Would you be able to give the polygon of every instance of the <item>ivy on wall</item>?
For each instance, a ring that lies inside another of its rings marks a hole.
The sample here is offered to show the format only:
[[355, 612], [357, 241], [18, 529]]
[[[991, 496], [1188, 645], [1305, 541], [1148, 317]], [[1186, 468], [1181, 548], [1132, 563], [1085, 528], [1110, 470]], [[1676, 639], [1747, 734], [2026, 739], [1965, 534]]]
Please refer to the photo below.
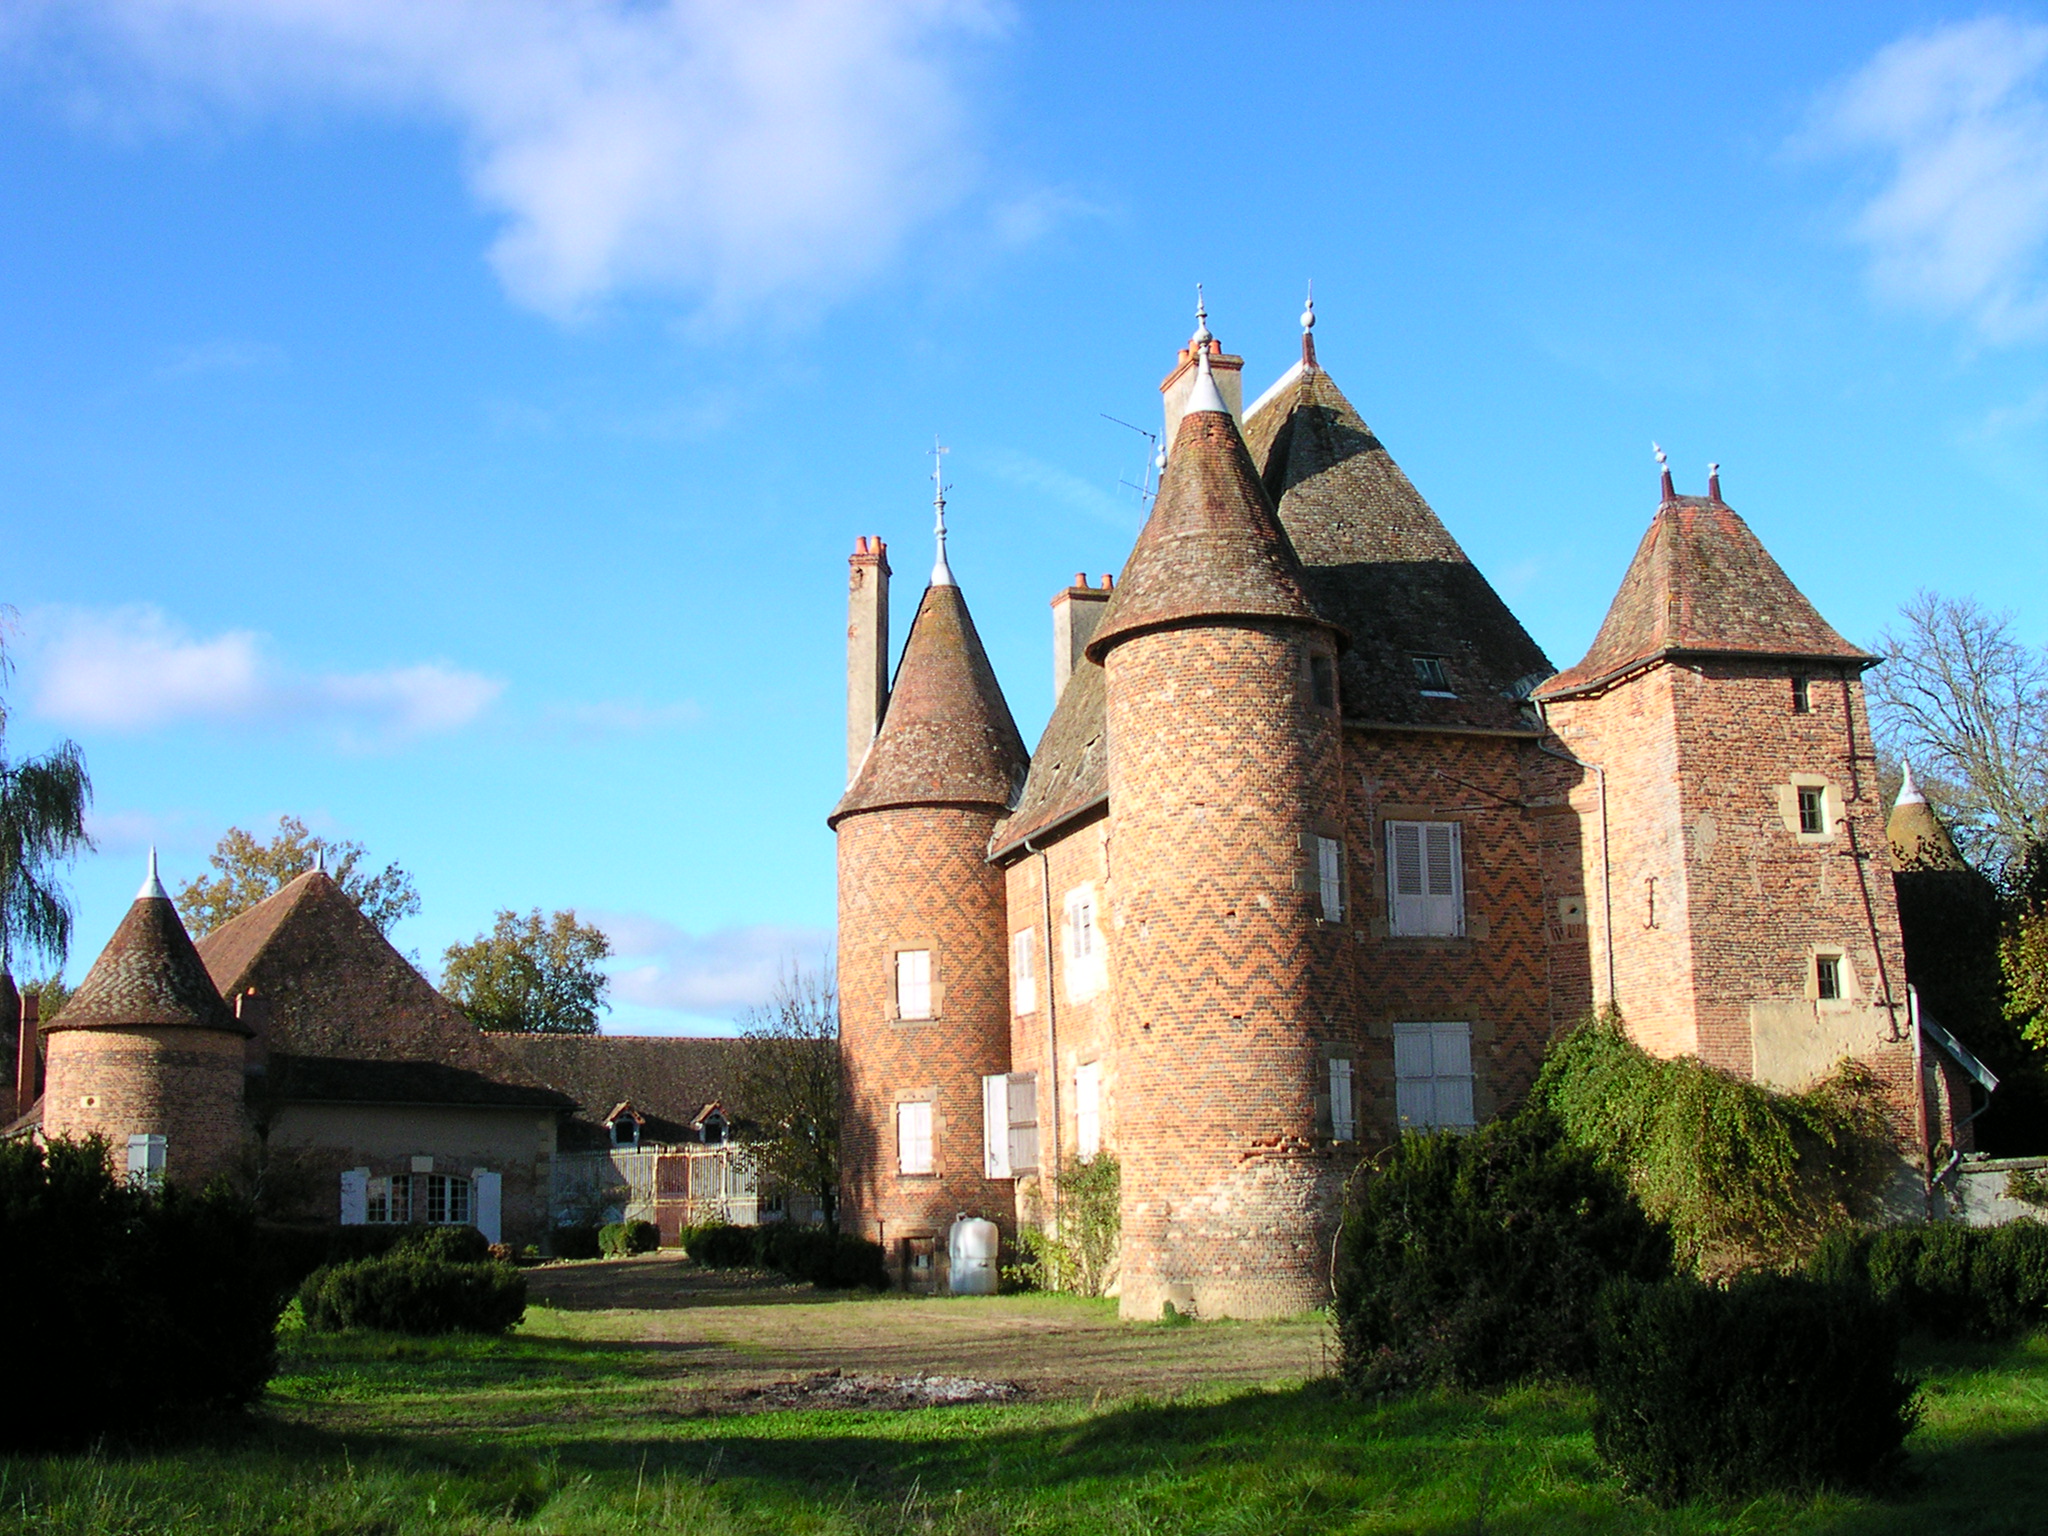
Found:
[[1120, 1232], [1120, 1166], [1114, 1155], [1103, 1153], [1090, 1158], [1070, 1161], [1055, 1175], [1058, 1220], [1054, 1226], [1021, 1228], [1018, 1239], [1020, 1262], [1011, 1268], [1007, 1277], [1027, 1288], [1092, 1296], [1105, 1295], [1116, 1277]]
[[1566, 1135], [1625, 1178], [1647, 1214], [1669, 1226], [1677, 1262], [1705, 1277], [1723, 1277], [1752, 1268], [1786, 1269], [1801, 1263], [1826, 1236], [1867, 1218], [1896, 1157], [1880, 1085], [1866, 1067], [1846, 1059], [1821, 1083], [1802, 1093], [1780, 1093], [1709, 1067], [1693, 1057], [1655, 1058], [1628, 1038], [1616, 1013], [1589, 1019], [1552, 1045], [1532, 1097], [1556, 1115]]

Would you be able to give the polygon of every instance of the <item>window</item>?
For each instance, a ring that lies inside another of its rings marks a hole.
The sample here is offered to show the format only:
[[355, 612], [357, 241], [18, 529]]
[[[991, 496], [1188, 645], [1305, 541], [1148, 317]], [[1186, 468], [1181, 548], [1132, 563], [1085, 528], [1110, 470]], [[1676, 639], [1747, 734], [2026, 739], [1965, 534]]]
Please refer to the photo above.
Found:
[[410, 1175], [393, 1175], [373, 1178], [368, 1181], [365, 1221], [375, 1224], [403, 1224], [411, 1220], [411, 1193], [412, 1179]]
[[1355, 1139], [1356, 1129], [1353, 1093], [1352, 1061], [1347, 1058], [1332, 1058], [1328, 1064], [1329, 1073], [1331, 1134], [1335, 1140], [1348, 1141]]
[[1084, 1001], [1098, 994], [1105, 983], [1106, 971], [1103, 937], [1098, 927], [1095, 894], [1092, 884], [1085, 884], [1069, 891], [1064, 900], [1064, 947], [1066, 995], [1071, 1002]]
[[426, 1176], [426, 1221], [431, 1224], [466, 1225], [471, 1223], [473, 1216], [472, 1193], [470, 1179], [453, 1175], [431, 1174]]
[[1836, 954], [1823, 954], [1815, 956], [1815, 985], [1817, 998], [1823, 1001], [1839, 1001], [1843, 996], [1842, 957]]
[[1100, 1065], [1097, 1061], [1079, 1065], [1075, 1075], [1076, 1156], [1086, 1159], [1096, 1156], [1101, 1149], [1100, 1092]]
[[1825, 787], [1814, 785], [1798, 785], [1796, 789], [1799, 830], [1802, 835], [1822, 835], [1827, 831], [1825, 816]]
[[1810, 679], [1803, 676], [1796, 676], [1791, 679], [1792, 712], [1796, 714], [1806, 714], [1811, 712], [1811, 700]]
[[1445, 666], [1445, 657], [1431, 655], [1416, 655], [1411, 658], [1419, 689], [1424, 696], [1437, 697], [1455, 697]]
[[126, 1171], [130, 1184], [157, 1184], [163, 1180], [167, 1151], [167, 1137], [162, 1135], [136, 1134], [128, 1136], [126, 1147], [127, 1154]]
[[1035, 952], [1035, 929], [1026, 929], [1012, 935], [1012, 963], [1013, 1011], [1019, 1015], [1028, 1015], [1036, 1010]]
[[614, 1146], [621, 1147], [638, 1147], [640, 1139], [640, 1123], [637, 1117], [630, 1114], [623, 1114], [610, 1122], [611, 1139]]
[[994, 1074], [983, 1078], [985, 1175], [990, 1178], [1009, 1178], [1036, 1170], [1040, 1164], [1036, 1080], [1034, 1073]]
[[904, 1174], [930, 1174], [933, 1170], [933, 1143], [932, 1104], [926, 1101], [900, 1103], [897, 1107], [897, 1128], [899, 1171]]
[[897, 1017], [904, 1019], [922, 1020], [931, 1018], [931, 956], [929, 950], [907, 950], [896, 953], [896, 985]]
[[1395, 1059], [1398, 1118], [1404, 1129], [1471, 1128], [1475, 1123], [1469, 1023], [1408, 1023], [1395, 1025]]
[[1312, 700], [1316, 708], [1334, 711], [1338, 706], [1338, 699], [1335, 660], [1329, 654], [1311, 651], [1309, 658]]
[[1458, 936], [1464, 932], [1461, 831], [1459, 823], [1387, 822], [1389, 932], [1404, 936]]
[[1318, 892], [1322, 919], [1327, 922], [1340, 922], [1344, 914], [1342, 871], [1342, 845], [1338, 839], [1325, 836], [1316, 836]]

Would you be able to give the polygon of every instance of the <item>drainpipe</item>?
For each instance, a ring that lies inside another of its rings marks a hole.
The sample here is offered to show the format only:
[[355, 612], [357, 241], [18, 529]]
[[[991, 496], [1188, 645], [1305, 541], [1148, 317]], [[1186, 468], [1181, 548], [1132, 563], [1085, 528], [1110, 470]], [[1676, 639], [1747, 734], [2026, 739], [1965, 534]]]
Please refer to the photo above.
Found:
[[[1883, 1002], [1891, 1027], [1893, 1042], [1898, 1040], [1897, 1014], [1883, 945], [1876, 921], [1867, 870], [1868, 856], [1861, 851], [1853, 818], [1847, 814], [1846, 805], [1842, 820], [1852, 860], [1857, 873], [1868, 932], [1871, 936]], [[1861, 801], [1861, 790], [1854, 726], [1852, 681], [1846, 669], [1840, 676], [1844, 709], [1849, 783], [1854, 803]]]
[[[1535, 744], [1538, 750], [1557, 759], [1571, 763], [1596, 775], [1598, 781], [1603, 912], [1603, 930], [1608, 991], [1608, 1007], [1618, 1010], [1609, 846], [1609, 821], [1607, 777], [1604, 767], [1587, 762], [1566, 750], [1538, 740]], [[1542, 713], [1540, 702], [1537, 709]]]
[[1056, 947], [1052, 923], [1049, 861], [1043, 846], [1034, 849], [1028, 836], [1022, 844], [1028, 856], [1035, 853], [1040, 863], [1045, 962], [1043, 967], [1046, 1040], [1042, 1124], [1049, 1124], [1050, 1138], [1042, 1138], [1040, 1175], [1042, 1195], [1050, 1227], [1057, 1228], [1057, 1182], [1061, 1137], [1054, 962]]

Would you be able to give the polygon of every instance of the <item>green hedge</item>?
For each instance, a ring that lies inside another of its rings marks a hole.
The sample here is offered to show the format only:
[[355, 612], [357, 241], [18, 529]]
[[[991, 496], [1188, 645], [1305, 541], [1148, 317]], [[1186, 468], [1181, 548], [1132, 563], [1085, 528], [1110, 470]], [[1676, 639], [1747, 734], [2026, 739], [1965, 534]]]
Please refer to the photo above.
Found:
[[832, 1235], [819, 1228], [781, 1224], [752, 1228], [718, 1224], [686, 1230], [683, 1236], [685, 1251], [693, 1261], [712, 1268], [761, 1267], [826, 1288], [885, 1290], [889, 1283], [883, 1249], [878, 1245], [848, 1233]]
[[106, 1142], [96, 1139], [41, 1148], [26, 1141], [0, 1142], [0, 1291], [12, 1324], [7, 1367], [14, 1400], [0, 1418], [0, 1447], [63, 1446], [181, 1430], [206, 1411], [238, 1409], [259, 1395], [275, 1367], [275, 1325], [282, 1304], [263, 1267], [257, 1225], [248, 1204], [218, 1189], [195, 1195], [174, 1185], [152, 1193], [115, 1178]]
[[1902, 1459], [1901, 1443], [1918, 1420], [1917, 1387], [1898, 1373], [1896, 1315], [1858, 1287], [1829, 1285], [1798, 1277], [1755, 1275], [1721, 1289], [1686, 1278], [1651, 1284], [1622, 1281], [1605, 1289], [1599, 1301], [1594, 1431], [1596, 1450], [1632, 1490], [1669, 1505], [1694, 1498], [1741, 1499], [1767, 1492], [1866, 1487], [1883, 1481]]
[[283, 1305], [316, 1269], [402, 1251], [458, 1262], [481, 1262], [489, 1256], [489, 1245], [479, 1230], [469, 1226], [389, 1225], [378, 1224], [301, 1226], [265, 1224], [258, 1228], [259, 1265]]
[[1343, 1379], [1355, 1392], [1378, 1393], [1428, 1383], [1483, 1387], [1529, 1376], [1583, 1377], [1592, 1365], [1593, 1301], [1602, 1284], [1618, 1275], [1652, 1280], [1669, 1274], [1670, 1250], [1666, 1235], [1644, 1217], [1618, 1176], [1600, 1167], [1591, 1154], [1567, 1146], [1554, 1120], [1528, 1111], [1468, 1134], [1405, 1135], [1378, 1166], [1362, 1169], [1348, 1200], [1336, 1259], [1335, 1300]]
[[299, 1297], [307, 1328], [326, 1332], [365, 1329], [423, 1335], [458, 1332], [501, 1333], [516, 1325], [524, 1315], [527, 1289], [525, 1278], [512, 1266], [495, 1262], [467, 1263], [404, 1253], [327, 1267], [313, 1273], [301, 1287]]
[[599, 1250], [602, 1257], [613, 1258], [654, 1251], [659, 1247], [659, 1231], [655, 1224], [642, 1220], [636, 1220], [605, 1225], [599, 1232]]
[[2025, 1218], [1990, 1229], [1943, 1224], [1895, 1227], [1856, 1237], [1838, 1237], [1822, 1247], [1809, 1269], [1817, 1278], [1860, 1284], [1895, 1311], [1904, 1327], [1943, 1337], [2004, 1338], [2027, 1332], [2048, 1323], [2048, 1225]]
[[601, 1257], [600, 1236], [602, 1229], [598, 1224], [585, 1224], [562, 1225], [553, 1228], [551, 1245], [553, 1256], [560, 1259], [595, 1259]]

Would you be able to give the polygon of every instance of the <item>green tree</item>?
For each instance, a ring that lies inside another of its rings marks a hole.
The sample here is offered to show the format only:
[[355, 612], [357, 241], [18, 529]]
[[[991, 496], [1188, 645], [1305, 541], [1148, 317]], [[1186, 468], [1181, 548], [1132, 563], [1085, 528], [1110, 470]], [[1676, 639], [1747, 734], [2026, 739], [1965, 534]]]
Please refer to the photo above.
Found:
[[[4, 747], [8, 710], [0, 698], [0, 973], [10, 972], [17, 956], [38, 952], [61, 966], [67, 955], [74, 918], [73, 904], [57, 875], [57, 866], [94, 847], [83, 821], [93, 793], [81, 751], [75, 743], [64, 739], [40, 756], [11, 760]], [[11, 676], [11, 661], [0, 647], [0, 684]], [[0, 643], [2, 647], [12, 610], [0, 609]]]
[[745, 1150], [762, 1186], [804, 1191], [818, 1201], [828, 1232], [836, 1234], [840, 1157], [839, 1014], [836, 978], [827, 965], [811, 969], [791, 965], [779, 979], [768, 1003], [742, 1016], [735, 1085], [740, 1113], [760, 1128]]
[[176, 905], [195, 938], [202, 936], [263, 901], [309, 869], [323, 856], [327, 871], [373, 923], [387, 934], [395, 923], [420, 911], [420, 900], [410, 874], [393, 862], [374, 875], [363, 862], [366, 850], [360, 842], [315, 836], [300, 819], [287, 815], [279, 818], [277, 834], [264, 844], [240, 827], [231, 827], [219, 841], [209, 860], [215, 874], [196, 876], [177, 891]]
[[451, 945], [444, 954], [443, 992], [483, 1030], [595, 1035], [611, 979], [598, 966], [612, 952], [609, 940], [597, 926], [579, 923], [573, 910], [557, 912], [545, 921], [537, 908], [525, 917], [507, 909], [497, 912], [493, 931], [468, 944]]

